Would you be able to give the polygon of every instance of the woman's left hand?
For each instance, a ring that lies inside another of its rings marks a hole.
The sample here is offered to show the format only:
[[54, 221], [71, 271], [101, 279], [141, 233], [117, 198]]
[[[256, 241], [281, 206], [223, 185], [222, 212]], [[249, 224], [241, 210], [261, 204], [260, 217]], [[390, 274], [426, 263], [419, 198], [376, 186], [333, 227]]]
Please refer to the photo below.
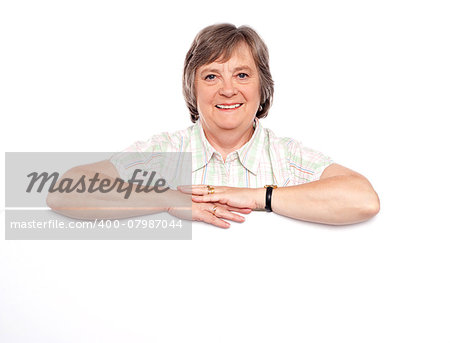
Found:
[[192, 200], [195, 202], [215, 202], [234, 207], [253, 210], [261, 208], [261, 203], [264, 199], [264, 189], [252, 188], [244, 188], [220, 186], [196, 185], [179, 186], [178, 190], [187, 194], [192, 194]]

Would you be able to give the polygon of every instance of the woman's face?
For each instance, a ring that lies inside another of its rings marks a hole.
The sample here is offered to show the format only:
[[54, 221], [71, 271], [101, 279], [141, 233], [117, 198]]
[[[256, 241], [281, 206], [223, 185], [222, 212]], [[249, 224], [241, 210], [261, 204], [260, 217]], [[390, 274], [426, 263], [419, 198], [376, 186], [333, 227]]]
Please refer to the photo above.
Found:
[[203, 128], [207, 130], [211, 133], [223, 133], [223, 130], [234, 130], [243, 135], [252, 128], [254, 118], [260, 104], [260, 85], [258, 71], [250, 49], [246, 44], [242, 43], [236, 49], [228, 61], [220, 63], [216, 61], [198, 68], [196, 72], [195, 82], [197, 101], [197, 106]]

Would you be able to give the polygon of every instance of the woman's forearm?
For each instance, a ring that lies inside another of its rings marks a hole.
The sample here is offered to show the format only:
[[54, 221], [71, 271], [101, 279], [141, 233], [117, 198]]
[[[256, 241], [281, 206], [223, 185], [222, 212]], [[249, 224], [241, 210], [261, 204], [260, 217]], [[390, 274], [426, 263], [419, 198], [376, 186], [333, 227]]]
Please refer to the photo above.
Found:
[[[175, 200], [174, 195], [175, 191], [168, 190], [163, 193], [157, 193], [153, 191], [147, 192], [136, 192], [136, 186], [125, 183], [123, 187], [132, 187], [130, 193], [127, 197], [124, 192], [118, 192], [116, 188], [107, 192], [90, 192], [86, 190], [80, 193], [76, 191], [68, 192], [60, 192], [56, 191], [48, 194], [47, 199], [47, 205], [56, 212], [72, 218], [83, 219], [115, 219], [126, 218], [135, 216], [152, 214], [166, 211]], [[78, 180], [84, 175], [87, 179], [92, 177], [96, 174], [91, 171], [76, 172], [68, 172], [57, 182], [56, 187], [57, 188], [62, 179]], [[113, 184], [115, 180], [106, 174], [98, 174], [100, 180], [109, 180], [109, 184]]]
[[[313, 222], [337, 225], [350, 224], [364, 221], [377, 214], [379, 210], [379, 199], [368, 180], [362, 176], [356, 175], [339, 175], [296, 186], [282, 187], [273, 190], [272, 197], [272, 209], [275, 213], [296, 219]], [[265, 189], [261, 196], [261, 191], [258, 192], [258, 207], [262, 209], [265, 207]]]

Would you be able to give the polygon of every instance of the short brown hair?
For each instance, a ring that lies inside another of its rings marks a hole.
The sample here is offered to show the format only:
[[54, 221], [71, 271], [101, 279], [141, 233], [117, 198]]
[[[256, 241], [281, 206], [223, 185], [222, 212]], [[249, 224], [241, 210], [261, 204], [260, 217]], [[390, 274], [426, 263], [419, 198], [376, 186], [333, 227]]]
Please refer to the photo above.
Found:
[[260, 106], [255, 117], [262, 118], [266, 117], [272, 102], [274, 87], [269, 65], [269, 56], [267, 47], [261, 38], [253, 29], [248, 26], [244, 26], [236, 27], [235, 25], [224, 23], [209, 26], [201, 30], [195, 38], [185, 58], [183, 78], [183, 92], [185, 100], [191, 115], [191, 121], [195, 123], [199, 117], [197, 106], [197, 100], [195, 92], [195, 74], [197, 69], [202, 66], [213, 62], [220, 58], [224, 62], [228, 60], [240, 43], [244, 42], [249, 46], [257, 67], [260, 81]]

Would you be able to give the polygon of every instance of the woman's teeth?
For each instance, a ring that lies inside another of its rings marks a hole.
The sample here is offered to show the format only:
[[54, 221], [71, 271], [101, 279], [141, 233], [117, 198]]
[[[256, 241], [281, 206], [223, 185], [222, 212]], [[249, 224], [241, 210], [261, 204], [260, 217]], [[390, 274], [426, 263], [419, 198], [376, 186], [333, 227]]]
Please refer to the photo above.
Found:
[[224, 109], [231, 109], [236, 108], [241, 106], [243, 104], [236, 104], [232, 105], [216, 105], [217, 108]]

